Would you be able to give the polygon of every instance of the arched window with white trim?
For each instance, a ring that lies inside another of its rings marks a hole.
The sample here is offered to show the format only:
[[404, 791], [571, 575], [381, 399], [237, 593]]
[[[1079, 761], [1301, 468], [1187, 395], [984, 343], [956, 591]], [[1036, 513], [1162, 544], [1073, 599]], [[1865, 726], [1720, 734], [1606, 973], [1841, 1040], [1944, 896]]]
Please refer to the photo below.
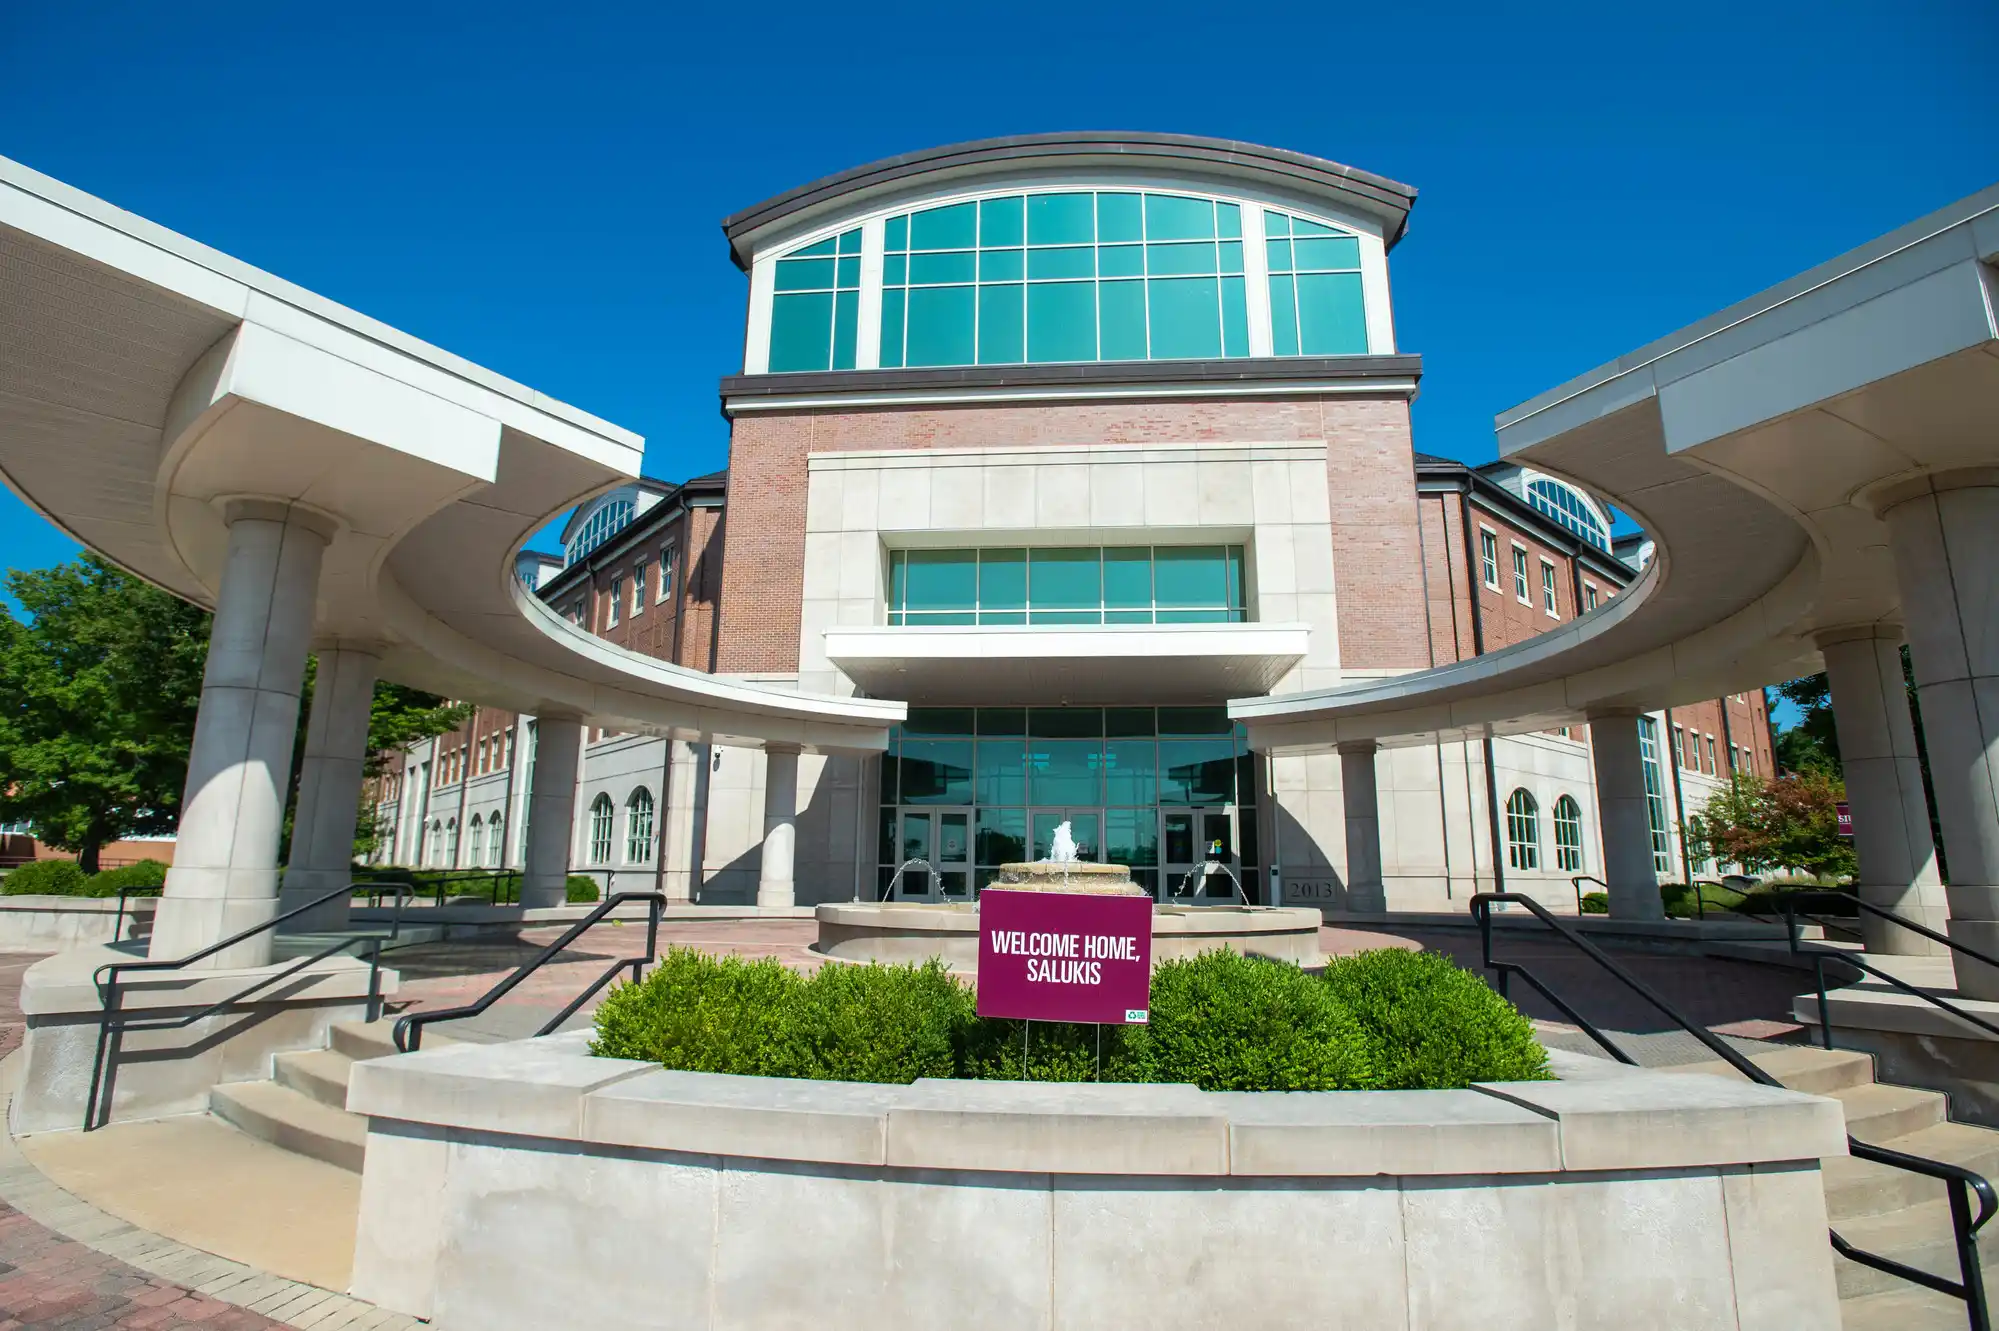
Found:
[[626, 806], [626, 836], [625, 859], [627, 863], [643, 863], [652, 860], [654, 848], [654, 800], [649, 790], [643, 786], [633, 789]]
[[427, 861], [431, 868], [441, 867], [443, 850], [443, 825], [441, 820], [433, 820], [429, 832], [429, 841]]
[[496, 812], [491, 816], [487, 867], [496, 868], [502, 867], [505, 853], [505, 824], [503, 815]]
[[444, 838], [445, 842], [443, 864], [439, 867], [452, 868], [457, 866], [459, 843], [459, 826], [455, 817], [446, 821]]
[[1509, 867], [1518, 870], [1535, 870], [1539, 868], [1539, 838], [1538, 805], [1532, 794], [1520, 787], [1509, 796], [1506, 807], [1508, 854]]
[[483, 866], [486, 828], [482, 816], [475, 813], [469, 823], [469, 845], [468, 866]]
[[611, 858], [613, 838], [614, 807], [609, 795], [600, 793], [592, 802], [590, 813], [589, 863], [595, 865], [607, 864]]
[[1554, 839], [1559, 870], [1571, 873], [1581, 872], [1584, 868], [1581, 811], [1576, 799], [1565, 794], [1558, 798], [1553, 810]]

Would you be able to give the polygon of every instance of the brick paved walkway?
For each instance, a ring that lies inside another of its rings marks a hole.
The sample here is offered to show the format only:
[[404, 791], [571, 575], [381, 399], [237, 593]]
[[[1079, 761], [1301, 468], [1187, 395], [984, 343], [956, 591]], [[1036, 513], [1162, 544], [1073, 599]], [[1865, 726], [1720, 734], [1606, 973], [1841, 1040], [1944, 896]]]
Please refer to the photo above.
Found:
[[155, 1331], [202, 1327], [206, 1331], [254, 1331], [281, 1325], [265, 1317], [169, 1283], [40, 1226], [11, 1207], [0, 1202], [0, 1331], [31, 1327], [81, 1331], [146, 1328]]

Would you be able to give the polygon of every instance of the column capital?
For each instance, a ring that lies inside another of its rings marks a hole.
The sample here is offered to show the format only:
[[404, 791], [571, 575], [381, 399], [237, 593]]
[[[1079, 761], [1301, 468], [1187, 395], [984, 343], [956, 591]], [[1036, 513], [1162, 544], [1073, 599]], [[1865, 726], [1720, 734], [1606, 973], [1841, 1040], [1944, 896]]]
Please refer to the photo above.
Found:
[[1966, 467], [1890, 478], [1864, 487], [1853, 495], [1852, 502], [1878, 519], [1885, 518], [1890, 510], [1926, 495], [1968, 488], [1999, 488], [1999, 467]]
[[1336, 752], [1343, 756], [1374, 756], [1381, 747], [1378, 740], [1373, 739], [1339, 740], [1335, 745]]
[[302, 528], [329, 544], [345, 523], [335, 515], [302, 503], [268, 496], [234, 495], [218, 497], [213, 503], [220, 510], [225, 526], [231, 526], [241, 521], [264, 521]]
[[803, 754], [804, 748], [801, 744], [791, 743], [766, 742], [762, 747], [767, 757], [777, 755], [799, 756]]

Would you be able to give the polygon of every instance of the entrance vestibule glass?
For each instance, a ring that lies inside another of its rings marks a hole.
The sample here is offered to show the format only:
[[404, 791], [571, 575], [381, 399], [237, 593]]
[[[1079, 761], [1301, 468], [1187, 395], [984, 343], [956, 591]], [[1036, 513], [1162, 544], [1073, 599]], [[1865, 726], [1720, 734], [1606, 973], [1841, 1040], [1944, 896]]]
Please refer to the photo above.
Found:
[[[1254, 895], [1257, 863], [1254, 766], [1241, 731], [1216, 707], [1108, 708], [912, 708], [908, 720], [893, 731], [881, 767], [878, 891], [906, 900], [964, 900], [991, 881], [1001, 864], [1046, 857], [1058, 824], [1069, 821], [1082, 858], [1125, 864], [1137, 882], [1155, 894], [1180, 891], [1189, 873], [1209, 858], [1227, 863]], [[1198, 889], [1201, 899], [1234, 899], [1234, 884], [1218, 873]], [[912, 857], [935, 865], [935, 876], [912, 870], [895, 883], [895, 868]], [[970, 858], [948, 849], [952, 837], [968, 834]]]

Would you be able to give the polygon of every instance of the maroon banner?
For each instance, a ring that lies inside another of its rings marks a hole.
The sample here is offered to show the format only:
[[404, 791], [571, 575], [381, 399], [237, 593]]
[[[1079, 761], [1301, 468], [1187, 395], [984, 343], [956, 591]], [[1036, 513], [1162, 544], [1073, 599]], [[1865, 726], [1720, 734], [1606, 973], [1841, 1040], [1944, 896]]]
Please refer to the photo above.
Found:
[[1844, 801], [1836, 802], [1837, 835], [1844, 838], [1851, 838], [1853, 834], [1853, 825], [1852, 816], [1849, 804]]
[[977, 978], [977, 1012], [982, 1016], [1032, 1020], [1118, 1024], [1146, 1022], [1149, 1006], [1152, 901], [1150, 897], [1055, 893], [989, 888], [979, 896], [980, 945]]

